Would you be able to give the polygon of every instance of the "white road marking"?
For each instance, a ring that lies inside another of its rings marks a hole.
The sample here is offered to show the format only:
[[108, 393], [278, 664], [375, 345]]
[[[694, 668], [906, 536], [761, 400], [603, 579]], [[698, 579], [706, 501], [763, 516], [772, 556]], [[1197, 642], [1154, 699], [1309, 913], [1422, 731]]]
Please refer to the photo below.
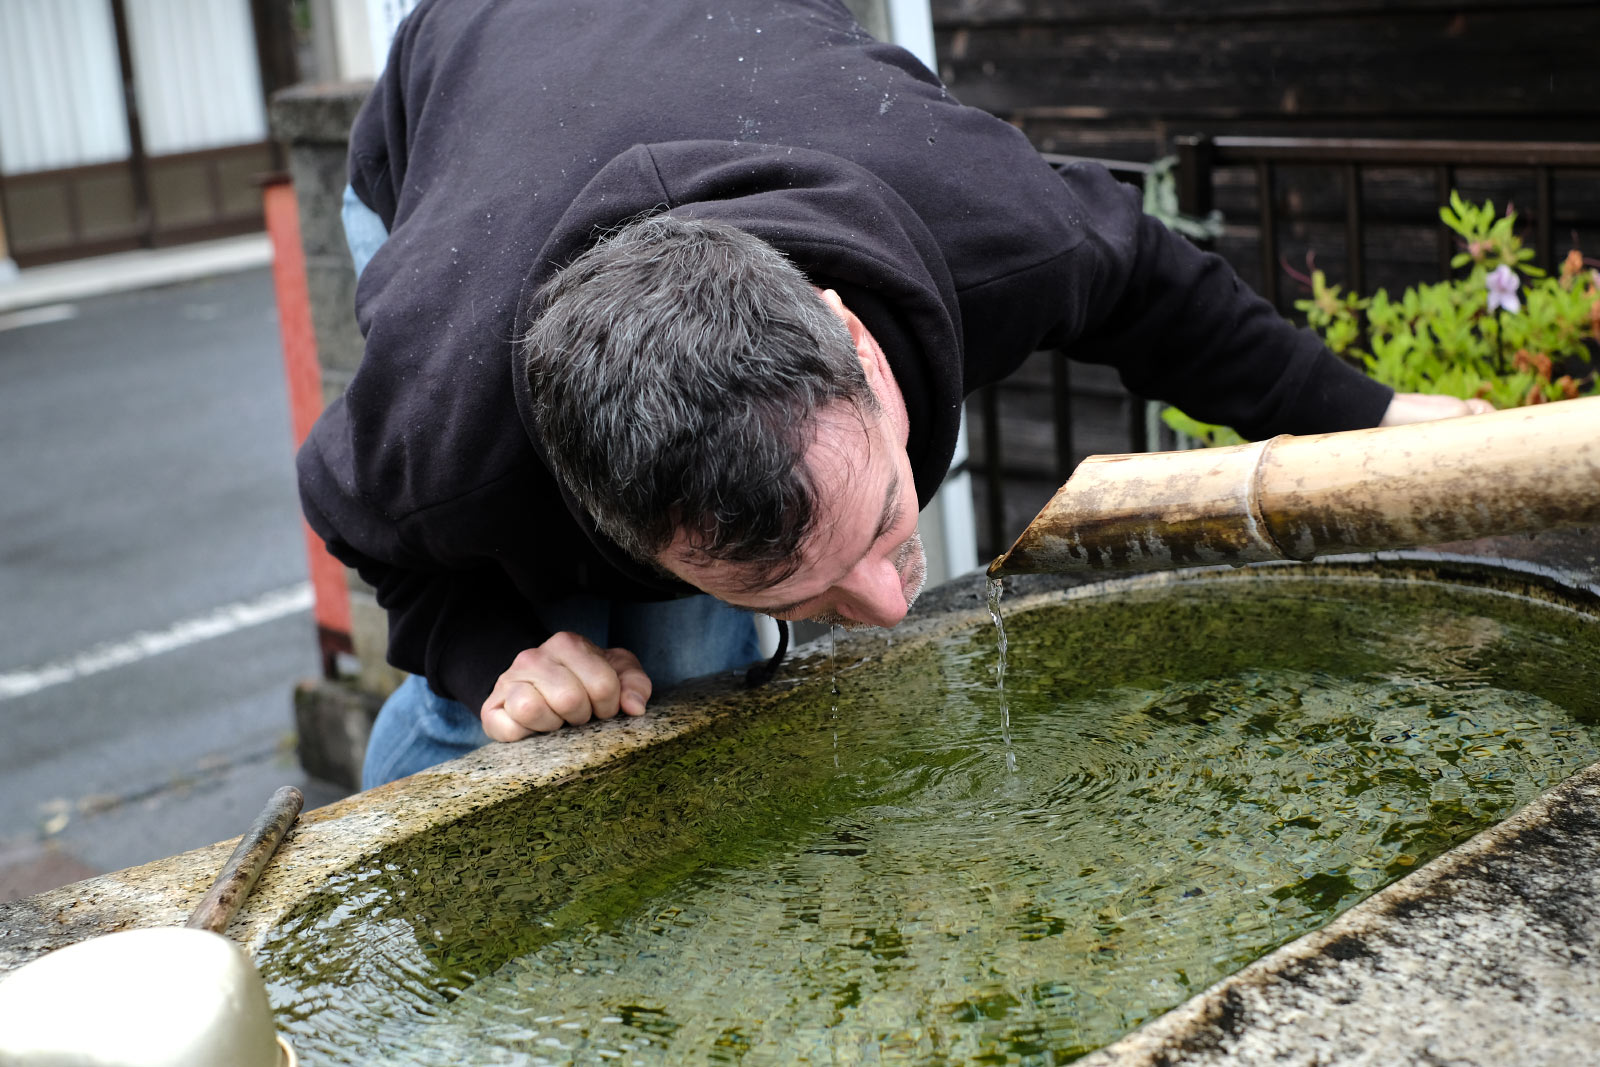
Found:
[[236, 602], [179, 622], [159, 631], [140, 631], [123, 640], [98, 645], [69, 658], [34, 668], [0, 673], [0, 701], [28, 695], [41, 690], [285, 617], [312, 608], [313, 596], [310, 582], [302, 582], [249, 600]]
[[31, 308], [0, 314], [0, 332], [30, 326], [59, 322], [76, 318], [79, 312], [77, 305], [69, 303], [60, 303], [39, 307]]

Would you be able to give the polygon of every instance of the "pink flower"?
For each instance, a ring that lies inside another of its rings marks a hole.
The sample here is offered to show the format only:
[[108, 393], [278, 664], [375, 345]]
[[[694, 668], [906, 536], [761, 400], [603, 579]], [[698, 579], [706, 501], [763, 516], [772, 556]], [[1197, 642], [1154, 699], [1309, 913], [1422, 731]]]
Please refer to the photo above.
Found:
[[1503, 264], [1486, 276], [1485, 281], [1488, 291], [1487, 309], [1492, 313], [1500, 309], [1515, 313], [1520, 312], [1521, 304], [1517, 293], [1520, 283], [1519, 278], [1509, 265]]

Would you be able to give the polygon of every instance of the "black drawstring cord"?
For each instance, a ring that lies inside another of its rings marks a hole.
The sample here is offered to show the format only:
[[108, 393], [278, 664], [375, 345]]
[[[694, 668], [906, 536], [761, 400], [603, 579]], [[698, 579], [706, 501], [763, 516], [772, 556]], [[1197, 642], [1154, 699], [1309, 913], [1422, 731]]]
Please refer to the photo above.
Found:
[[783, 620], [776, 620], [779, 631], [779, 638], [776, 650], [770, 659], [751, 666], [746, 672], [745, 683], [748, 688], [758, 687], [772, 680], [786, 654], [789, 640], [789, 624]]

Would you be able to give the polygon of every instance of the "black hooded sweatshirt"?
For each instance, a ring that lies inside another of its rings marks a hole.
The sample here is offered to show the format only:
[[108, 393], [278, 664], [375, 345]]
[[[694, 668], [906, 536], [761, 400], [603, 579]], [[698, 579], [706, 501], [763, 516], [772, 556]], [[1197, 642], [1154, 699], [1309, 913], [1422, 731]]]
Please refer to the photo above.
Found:
[[722, 220], [781, 249], [819, 286], [835, 288], [881, 344], [908, 406], [910, 463], [923, 504], [948, 472], [964, 396], [1010, 373], [1035, 349], [1059, 347], [1077, 359], [1114, 365], [1129, 389], [1254, 436], [1348, 429], [1377, 423], [1392, 393], [1337, 361], [1310, 333], [1290, 327], [1224, 264], [1142, 215], [1139, 193], [1090, 164], [1055, 173], [1014, 127], [958, 102], [906, 51], [870, 39], [835, 0], [425, 0], [402, 24], [384, 72], [351, 131], [350, 183], [391, 232], [359, 280], [356, 302], [366, 353], [345, 395], [325, 410], [297, 458], [305, 514], [336, 556], [361, 572], [390, 616], [390, 662], [426, 677], [435, 691], [477, 708], [516, 654], [547, 639], [537, 607], [580, 591], [614, 599], [657, 600], [690, 592], [624, 557], [562, 488], [533, 444], [528, 387], [513, 345], [526, 297], [609, 227], [654, 210]]

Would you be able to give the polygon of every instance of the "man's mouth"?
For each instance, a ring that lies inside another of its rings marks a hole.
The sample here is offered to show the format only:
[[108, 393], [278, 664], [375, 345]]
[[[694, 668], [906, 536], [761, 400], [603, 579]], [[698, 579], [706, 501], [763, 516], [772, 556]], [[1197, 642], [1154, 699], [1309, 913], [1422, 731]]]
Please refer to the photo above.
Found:
[[[901, 580], [902, 593], [908, 612], [922, 591], [926, 581], [926, 559], [919, 530], [898, 549], [894, 562], [894, 567]], [[836, 613], [828, 612], [811, 616], [810, 621], [842, 628], [847, 631], [856, 632], [878, 628], [872, 624], [849, 619]]]

